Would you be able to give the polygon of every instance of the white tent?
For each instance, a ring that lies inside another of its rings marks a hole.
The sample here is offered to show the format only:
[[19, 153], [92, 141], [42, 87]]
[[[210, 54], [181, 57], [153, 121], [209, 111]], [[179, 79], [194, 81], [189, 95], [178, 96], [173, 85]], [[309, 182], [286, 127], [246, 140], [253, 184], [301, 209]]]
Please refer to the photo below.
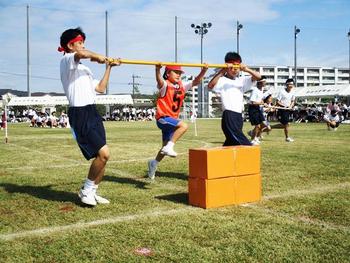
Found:
[[[40, 97], [12, 97], [7, 106], [24, 106], [45, 105], [68, 105], [68, 99], [64, 96], [54, 96], [47, 95]], [[96, 96], [95, 104], [112, 105], [116, 104], [127, 105], [132, 105], [133, 101], [131, 95], [127, 94], [123, 95], [100, 95]]]
[[349, 97], [350, 95], [350, 84], [339, 84], [337, 85], [331, 85], [315, 86], [311, 86], [298, 89], [295, 90], [295, 93], [296, 97], [303, 98], [319, 97], [317, 98], [326, 97]]

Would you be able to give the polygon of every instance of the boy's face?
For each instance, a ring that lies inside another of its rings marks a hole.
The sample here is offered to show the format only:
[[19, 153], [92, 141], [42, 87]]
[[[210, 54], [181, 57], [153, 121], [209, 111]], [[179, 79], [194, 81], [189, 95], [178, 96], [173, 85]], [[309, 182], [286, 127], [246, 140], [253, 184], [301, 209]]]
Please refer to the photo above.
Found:
[[85, 49], [84, 41], [80, 40], [82, 41], [78, 41], [73, 43], [69, 43], [68, 46], [69, 50], [72, 52], [76, 52], [76, 51]]
[[173, 83], [178, 83], [181, 79], [181, 77], [182, 71], [174, 70], [170, 70], [169, 72], [168, 70], [167, 77], [168, 75], [168, 80]]
[[291, 91], [294, 86], [294, 83], [292, 82], [288, 82], [286, 85], [287, 90], [288, 92]]
[[226, 73], [227, 71], [227, 75], [233, 78], [237, 77], [238, 76], [240, 72], [240, 68], [236, 66], [240, 64], [236, 63], [229, 63], [231, 64], [235, 66], [236, 67], [228, 67]]

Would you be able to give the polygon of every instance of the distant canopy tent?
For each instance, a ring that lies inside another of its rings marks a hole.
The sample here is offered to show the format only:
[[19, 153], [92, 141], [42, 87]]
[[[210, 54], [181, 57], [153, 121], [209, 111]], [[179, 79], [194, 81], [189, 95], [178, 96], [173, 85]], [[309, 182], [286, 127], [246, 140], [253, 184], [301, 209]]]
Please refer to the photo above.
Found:
[[350, 84], [343, 84], [339, 85], [331, 85], [315, 86], [311, 86], [298, 89], [297, 88], [294, 95], [298, 98], [323, 98], [346, 97], [350, 98]]
[[[40, 97], [13, 97], [9, 102], [7, 106], [24, 106], [45, 105], [68, 105], [68, 99], [64, 96], [53, 96], [48, 95]], [[123, 95], [97, 95], [96, 98], [95, 103], [105, 105], [133, 105], [133, 100], [130, 94]]]

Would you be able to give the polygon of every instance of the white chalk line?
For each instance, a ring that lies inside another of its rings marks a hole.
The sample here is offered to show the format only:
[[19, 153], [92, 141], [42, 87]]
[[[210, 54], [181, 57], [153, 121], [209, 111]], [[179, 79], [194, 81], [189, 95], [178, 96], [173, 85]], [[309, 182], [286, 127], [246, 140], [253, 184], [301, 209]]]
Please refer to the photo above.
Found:
[[9, 241], [20, 238], [24, 238], [28, 237], [45, 235], [62, 232], [70, 231], [74, 231], [82, 229], [85, 229], [89, 227], [93, 227], [110, 224], [114, 224], [122, 222], [127, 222], [145, 218], [150, 217], [152, 218], [162, 216], [169, 216], [180, 213], [198, 210], [199, 208], [190, 207], [186, 207], [186, 208], [166, 210], [155, 210], [139, 214], [135, 214], [115, 217], [98, 220], [87, 222], [81, 222], [73, 224], [62, 226], [42, 228], [37, 229], [33, 230], [9, 234], [0, 234], [0, 240]]
[[[294, 223], [298, 222], [310, 225], [314, 225], [324, 229], [335, 230], [350, 232], [350, 227], [343, 226], [325, 222], [317, 219], [313, 219], [305, 217], [299, 216], [292, 216], [289, 214], [281, 212], [278, 212], [270, 208], [263, 207], [264, 204], [254, 203], [249, 204], [244, 204], [240, 206], [242, 206], [251, 208], [255, 210], [263, 212], [267, 214], [271, 214], [275, 216], [283, 218]], [[261, 199], [264, 201], [268, 201], [273, 199], [293, 197], [302, 197], [313, 194], [322, 194], [341, 190], [346, 189], [350, 187], [350, 182], [341, 183], [334, 185], [330, 185], [326, 186], [316, 187], [312, 189], [304, 190], [293, 190], [285, 193], [265, 196]]]
[[[51, 165], [52, 162], [50, 160], [50, 165], [46, 167], [41, 163], [40, 169], [54, 169], [67, 168], [81, 166], [89, 166], [92, 164], [89, 162], [83, 162], [83, 160], [79, 161], [73, 159], [67, 158], [60, 156], [58, 156], [37, 150], [32, 149], [27, 147], [14, 144], [13, 145], [17, 147], [21, 147], [27, 150], [47, 156], [51, 156], [52, 158], [65, 160], [66, 161], [70, 161], [75, 163], [73, 164], [55, 165]], [[107, 166], [108, 169], [108, 164], [114, 164], [129, 163], [141, 161], [147, 161], [153, 158], [156, 154], [156, 152], [153, 156], [142, 158], [133, 159], [117, 160], [112, 160], [108, 161]], [[38, 166], [30, 166], [12, 167], [8, 167], [4, 165], [2, 165], [1, 169], [6, 170], [31, 170], [38, 169]], [[203, 143], [203, 147], [210, 147], [212, 143], [208, 143], [204, 141], [198, 140], [186, 140], [189, 141], [197, 141]], [[179, 157], [180, 156], [188, 154], [188, 151], [184, 152], [177, 153]]]
[[[94, 227], [109, 224], [115, 224], [121, 222], [126, 222], [134, 220], [141, 219], [148, 217], [156, 217], [166, 215], [174, 215], [179, 213], [197, 211], [202, 212], [206, 210], [189, 206], [185, 208], [166, 210], [159, 210], [138, 214], [123, 216], [119, 216], [100, 220], [53, 227], [42, 228], [14, 233], [6, 234], [0, 234], [0, 240], [9, 241], [19, 238], [23, 238], [41, 235], [84, 229], [88, 227]], [[340, 226], [333, 224], [323, 222], [299, 217], [293, 217], [289, 215], [265, 208], [259, 207], [259, 204], [245, 204], [240, 206], [254, 209], [265, 213], [266, 214], [271, 214], [288, 219], [292, 222], [297, 223], [311, 224], [322, 228], [326, 228], [332, 230], [349, 231], [349, 228], [344, 226]], [[278, 195], [271, 195], [266, 197], [267, 200], [284, 197], [303, 196], [311, 194], [322, 193], [326, 193], [327, 191], [335, 191], [349, 187], [350, 183], [344, 183], [331, 186], [319, 187], [310, 190], [300, 191], [293, 191]]]

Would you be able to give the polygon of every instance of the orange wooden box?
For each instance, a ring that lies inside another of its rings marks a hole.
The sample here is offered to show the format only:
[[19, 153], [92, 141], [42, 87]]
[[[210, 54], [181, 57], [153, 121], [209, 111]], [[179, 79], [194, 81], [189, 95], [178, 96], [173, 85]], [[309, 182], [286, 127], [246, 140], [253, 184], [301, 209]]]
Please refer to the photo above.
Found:
[[229, 205], [256, 202], [261, 199], [261, 173], [236, 177], [232, 177], [213, 179], [189, 178], [189, 203], [194, 206], [205, 208], [219, 207]]
[[260, 146], [231, 146], [229, 147], [221, 147], [206, 149], [202, 148], [189, 150], [189, 176], [194, 178], [211, 179], [252, 174], [260, 173]]

